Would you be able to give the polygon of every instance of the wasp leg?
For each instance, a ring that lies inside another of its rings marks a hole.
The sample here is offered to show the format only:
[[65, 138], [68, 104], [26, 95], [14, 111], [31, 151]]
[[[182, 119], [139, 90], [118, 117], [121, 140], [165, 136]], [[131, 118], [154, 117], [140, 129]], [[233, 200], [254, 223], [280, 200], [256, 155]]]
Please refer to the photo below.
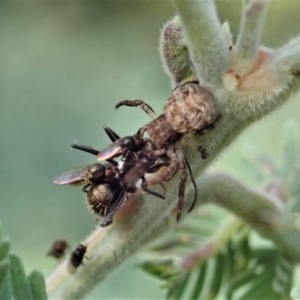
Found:
[[148, 105], [148, 104], [141, 100], [123, 100], [116, 104], [115, 108], [117, 109], [118, 108], [121, 106], [129, 106], [133, 107], [140, 106], [144, 112], [145, 112], [153, 119], [157, 118], [157, 114], [154, 111], [151, 106]]
[[114, 215], [117, 211], [123, 202], [126, 195], [125, 190], [119, 194], [117, 198], [114, 202], [114, 203], [110, 208], [107, 214], [103, 220], [100, 225], [101, 227], [105, 227], [109, 225], [113, 222], [113, 217]]
[[86, 193], [88, 192], [90, 187], [91, 187], [91, 183], [86, 184], [88, 185], [83, 186], [81, 190]]

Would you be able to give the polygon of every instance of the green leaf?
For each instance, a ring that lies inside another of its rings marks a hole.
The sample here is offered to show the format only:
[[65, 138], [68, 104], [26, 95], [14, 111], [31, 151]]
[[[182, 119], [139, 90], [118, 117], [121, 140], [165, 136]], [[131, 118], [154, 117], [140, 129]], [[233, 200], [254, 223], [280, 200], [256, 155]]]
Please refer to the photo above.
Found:
[[224, 259], [222, 254], [219, 254], [215, 259], [215, 263], [214, 274], [213, 279], [210, 285], [210, 295], [214, 296], [213, 297], [217, 295], [222, 285], [223, 280], [224, 266]]
[[292, 286], [293, 277], [295, 266], [293, 262], [287, 257], [284, 255], [278, 255], [277, 262], [275, 270], [275, 277], [272, 285], [274, 290], [277, 293], [283, 296], [288, 296]]
[[175, 281], [171, 289], [168, 291], [166, 299], [178, 300], [182, 300], [182, 296], [189, 281], [189, 280], [191, 273], [192, 272], [187, 272], [189, 273], [183, 273], [176, 282]]
[[10, 242], [8, 238], [2, 238], [4, 239], [0, 240], [0, 261], [6, 257], [8, 255], [10, 246]]
[[16, 255], [12, 254], [9, 255], [10, 261], [10, 267], [11, 281], [12, 289], [14, 300], [25, 300], [23, 299], [29, 300], [33, 299], [32, 296], [30, 286], [26, 275], [21, 261]]
[[226, 299], [232, 299], [233, 295], [236, 291], [237, 289], [251, 281], [256, 278], [257, 275], [252, 271], [254, 270], [248, 270], [244, 272], [239, 274], [233, 278], [228, 286], [226, 294]]
[[1, 288], [3, 283], [5, 279], [8, 272], [9, 266], [9, 260], [7, 259], [2, 259], [4, 260], [0, 261], [0, 290]]
[[2, 225], [0, 221], [0, 223], [0, 241], [3, 237]]
[[[274, 300], [279, 299], [278, 295], [276, 295], [272, 288], [271, 284], [274, 277], [274, 272], [272, 268], [268, 269], [261, 274], [260, 274], [253, 280], [249, 283], [250, 287], [241, 295], [241, 299], [245, 300], [262, 299], [270, 299]], [[266, 298], [266, 295], [270, 295], [268, 296], [272, 298]]]
[[171, 279], [173, 278], [179, 274], [178, 270], [174, 267], [172, 258], [167, 260], [159, 261], [146, 261], [140, 264], [139, 266], [146, 272], [151, 275], [160, 278], [158, 279], [166, 280]]
[[12, 297], [11, 280], [10, 274], [11, 273], [7, 272], [6, 276], [3, 282], [1, 287], [0, 288], [0, 300], [10, 300], [14, 297]]
[[207, 263], [203, 263], [199, 269], [199, 273], [197, 278], [196, 283], [191, 294], [190, 300], [191, 299], [197, 299], [199, 296], [204, 285], [205, 280], [206, 276], [207, 267]]
[[35, 270], [34, 269], [28, 277], [32, 295], [34, 300], [46, 300], [48, 299], [46, 291], [46, 287], [44, 277], [39, 271]]

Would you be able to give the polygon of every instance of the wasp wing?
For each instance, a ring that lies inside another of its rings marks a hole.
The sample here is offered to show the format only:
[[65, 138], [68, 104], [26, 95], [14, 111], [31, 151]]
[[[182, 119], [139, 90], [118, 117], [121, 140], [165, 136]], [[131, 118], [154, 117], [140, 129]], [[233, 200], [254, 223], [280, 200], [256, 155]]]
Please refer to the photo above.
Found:
[[113, 143], [112, 143], [99, 152], [97, 156], [97, 160], [101, 161], [120, 156], [120, 155], [124, 154], [124, 149], [122, 148], [121, 141], [119, 140]]
[[92, 176], [90, 172], [88, 172], [88, 168], [87, 166], [76, 169], [68, 171], [60, 175], [53, 180], [54, 184], [62, 185], [69, 184], [74, 184], [79, 183], [82, 181], [84, 181], [90, 179]]

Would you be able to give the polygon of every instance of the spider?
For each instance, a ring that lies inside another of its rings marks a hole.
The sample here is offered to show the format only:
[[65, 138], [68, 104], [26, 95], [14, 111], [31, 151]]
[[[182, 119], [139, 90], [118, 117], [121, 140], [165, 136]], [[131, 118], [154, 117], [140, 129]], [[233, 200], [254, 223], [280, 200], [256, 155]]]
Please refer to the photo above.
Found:
[[[188, 211], [192, 211], [197, 199], [197, 191], [196, 186], [191, 169], [180, 148], [179, 143], [185, 135], [192, 133], [197, 134], [201, 134], [213, 128], [220, 116], [217, 116], [212, 94], [199, 85], [199, 81], [190, 81], [179, 85], [174, 89], [164, 108], [164, 113], [158, 116], [150, 106], [141, 100], [123, 100], [116, 105], [116, 109], [122, 106], [140, 106], [153, 120], [139, 129], [137, 133], [129, 139], [128, 137], [118, 140], [101, 151], [97, 156], [99, 160], [106, 160], [121, 156], [125, 157], [134, 155], [140, 151], [145, 155], [152, 155], [157, 161], [161, 159], [166, 162], [159, 167], [165, 166], [163, 174], [161, 171], [158, 177], [143, 183], [151, 185], [163, 182], [168, 181], [179, 171], [180, 174], [178, 192], [178, 199], [176, 219], [179, 220], [182, 214], [187, 176], [187, 168], [190, 173], [195, 190], [195, 195], [192, 203]], [[200, 145], [201, 154], [204, 159], [207, 154], [206, 150]], [[148, 134], [148, 138], [143, 137], [146, 132]]]

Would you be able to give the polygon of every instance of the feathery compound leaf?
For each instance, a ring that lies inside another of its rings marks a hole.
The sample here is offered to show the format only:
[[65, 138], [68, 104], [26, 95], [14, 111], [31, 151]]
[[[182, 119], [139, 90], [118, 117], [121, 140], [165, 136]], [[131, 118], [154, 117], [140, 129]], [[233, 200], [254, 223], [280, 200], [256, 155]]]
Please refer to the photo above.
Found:
[[203, 263], [199, 269], [197, 277], [196, 282], [192, 291], [190, 299], [198, 299], [203, 288], [206, 276], [207, 267], [207, 263]]
[[210, 291], [209, 293], [212, 298], [214, 298], [219, 292], [221, 288], [223, 280], [224, 270], [224, 260], [225, 260], [222, 254], [220, 253], [215, 259], [214, 275], [212, 281], [210, 285]]
[[238, 275], [233, 278], [232, 279], [227, 288], [226, 297], [226, 299], [233, 299], [234, 294], [239, 288], [244, 286], [245, 285], [249, 282], [251, 282], [255, 277], [256, 279], [256, 274], [252, 271], [254, 270], [248, 270]]
[[33, 270], [28, 277], [32, 295], [34, 300], [46, 300], [48, 299], [46, 291], [46, 287], [44, 277], [39, 271], [35, 270]]
[[248, 288], [246, 291], [242, 291], [240, 294], [238, 299], [248, 300], [259, 299], [271, 299], [276, 300], [276, 299], [280, 300], [282, 298], [279, 295], [274, 292], [271, 286], [272, 280], [274, 275], [274, 271], [271, 267], [270, 269], [267, 269], [256, 277], [256, 278], [249, 283]]
[[282, 297], [286, 297], [289, 295], [291, 288], [292, 281], [295, 267], [294, 263], [287, 257], [285, 255], [279, 254], [277, 258], [276, 266], [275, 271], [275, 277], [273, 283], [273, 290], [278, 294], [284, 296]]
[[166, 280], [171, 279], [175, 277], [179, 274], [179, 271], [174, 267], [173, 260], [169, 259], [168, 260], [154, 261], [146, 261], [138, 265], [144, 270], [144, 271], [151, 275], [160, 278], [158, 279]]
[[13, 296], [15, 300], [25, 300], [23, 299], [29, 300], [33, 299], [32, 296], [30, 286], [21, 261], [16, 255], [12, 254], [9, 255], [10, 261], [10, 269], [11, 283]]
[[190, 275], [191, 277], [191, 272], [187, 272], [189, 273], [184, 273], [175, 281], [173, 285], [169, 290], [167, 294], [166, 299], [178, 300], [182, 299], [182, 296], [189, 281]]

